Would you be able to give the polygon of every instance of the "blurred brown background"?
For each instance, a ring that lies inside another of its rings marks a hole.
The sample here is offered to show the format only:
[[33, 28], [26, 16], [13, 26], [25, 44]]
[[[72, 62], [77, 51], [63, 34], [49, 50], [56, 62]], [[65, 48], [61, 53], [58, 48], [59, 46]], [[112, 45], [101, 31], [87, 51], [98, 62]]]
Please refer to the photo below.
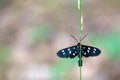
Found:
[[[79, 40], [79, 20], [77, 8], [77, 0], [0, 0], [0, 80], [79, 80], [79, 69], [76, 58], [71, 60], [69, 59], [64, 59], [58, 58], [56, 54], [58, 50], [78, 43], [68, 35], [74, 35]], [[100, 56], [92, 58], [83, 58], [82, 76], [83, 80], [120, 80], [120, 58], [119, 60], [120, 54], [120, 0], [83, 0], [84, 2], [83, 6], [84, 18], [84, 24], [83, 35], [88, 34], [88, 35], [82, 42], [82, 43], [100, 48], [102, 52]]]

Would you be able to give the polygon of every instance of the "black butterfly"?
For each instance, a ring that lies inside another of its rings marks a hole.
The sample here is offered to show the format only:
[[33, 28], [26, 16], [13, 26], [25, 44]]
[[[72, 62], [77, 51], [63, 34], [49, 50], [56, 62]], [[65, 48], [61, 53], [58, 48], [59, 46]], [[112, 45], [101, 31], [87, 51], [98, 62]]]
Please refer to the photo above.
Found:
[[[71, 58], [72, 59], [72, 58], [75, 58], [77, 55], [79, 60], [78, 60], [79, 66], [82, 66], [82, 60], [80, 60], [80, 57], [84, 56], [84, 57], [94, 57], [94, 56], [98, 56], [102, 52], [100, 51], [101, 50], [95, 47], [92, 47], [92, 46], [83, 45], [82, 44], [80, 45], [80, 43], [78, 43], [78, 44], [61, 50], [57, 52], [57, 54], [60, 58]], [[81, 46], [81, 48], [80, 47]], [[80, 50], [81, 49], [81, 50]]]

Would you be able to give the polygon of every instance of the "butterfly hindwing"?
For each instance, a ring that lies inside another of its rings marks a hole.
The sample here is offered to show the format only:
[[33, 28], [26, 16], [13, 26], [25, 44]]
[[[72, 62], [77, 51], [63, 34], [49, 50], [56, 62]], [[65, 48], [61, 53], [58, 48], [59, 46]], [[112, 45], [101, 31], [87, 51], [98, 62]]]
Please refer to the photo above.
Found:
[[87, 57], [88, 57], [91, 56], [89, 57], [97, 56], [101, 53], [100, 49], [90, 46], [84, 45], [82, 45], [82, 56]]
[[77, 56], [78, 54], [78, 52], [77, 45], [73, 46], [70, 46], [72, 47], [65, 48], [59, 51], [58, 51], [57, 55], [61, 58], [73, 58]]

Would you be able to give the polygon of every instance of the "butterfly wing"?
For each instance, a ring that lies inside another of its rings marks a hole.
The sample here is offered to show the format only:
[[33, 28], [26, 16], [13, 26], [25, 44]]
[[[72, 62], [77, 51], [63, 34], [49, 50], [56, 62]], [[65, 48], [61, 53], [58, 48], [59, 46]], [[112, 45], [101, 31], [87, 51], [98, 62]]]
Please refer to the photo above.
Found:
[[84, 45], [82, 45], [82, 56], [87, 57], [92, 56], [90, 57], [97, 56], [101, 53], [100, 49], [99, 49], [95, 47]]
[[78, 55], [78, 51], [77, 47], [78, 49], [77, 45], [73, 46], [70, 47], [66, 48], [65, 48], [57, 52], [57, 55], [61, 58], [73, 58], [77, 56]]

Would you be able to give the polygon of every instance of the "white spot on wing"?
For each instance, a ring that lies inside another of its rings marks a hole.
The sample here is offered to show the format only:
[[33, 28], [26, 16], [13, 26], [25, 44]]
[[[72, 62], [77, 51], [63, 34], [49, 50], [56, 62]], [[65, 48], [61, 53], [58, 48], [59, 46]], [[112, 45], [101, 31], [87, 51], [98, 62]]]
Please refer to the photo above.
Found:
[[61, 51], [64, 52], [64, 50]]
[[95, 51], [92, 52], [95, 53]]
[[81, 48], [84, 49], [85, 49], [85, 47]]
[[83, 54], [86, 55], [86, 52]]
[[65, 53], [62, 54], [65, 55]]
[[72, 54], [75, 56], [75, 53]]
[[72, 48], [75, 49], [75, 47]]
[[71, 51], [69, 51], [69, 54], [71, 54]]
[[69, 51], [70, 51], [70, 48], [66, 49]]
[[74, 52], [77, 53], [77, 51]]
[[87, 48], [90, 50], [90, 47]]
[[95, 47], [94, 50], [95, 51], [96, 51]]
[[89, 50], [86, 51], [89, 53]]

